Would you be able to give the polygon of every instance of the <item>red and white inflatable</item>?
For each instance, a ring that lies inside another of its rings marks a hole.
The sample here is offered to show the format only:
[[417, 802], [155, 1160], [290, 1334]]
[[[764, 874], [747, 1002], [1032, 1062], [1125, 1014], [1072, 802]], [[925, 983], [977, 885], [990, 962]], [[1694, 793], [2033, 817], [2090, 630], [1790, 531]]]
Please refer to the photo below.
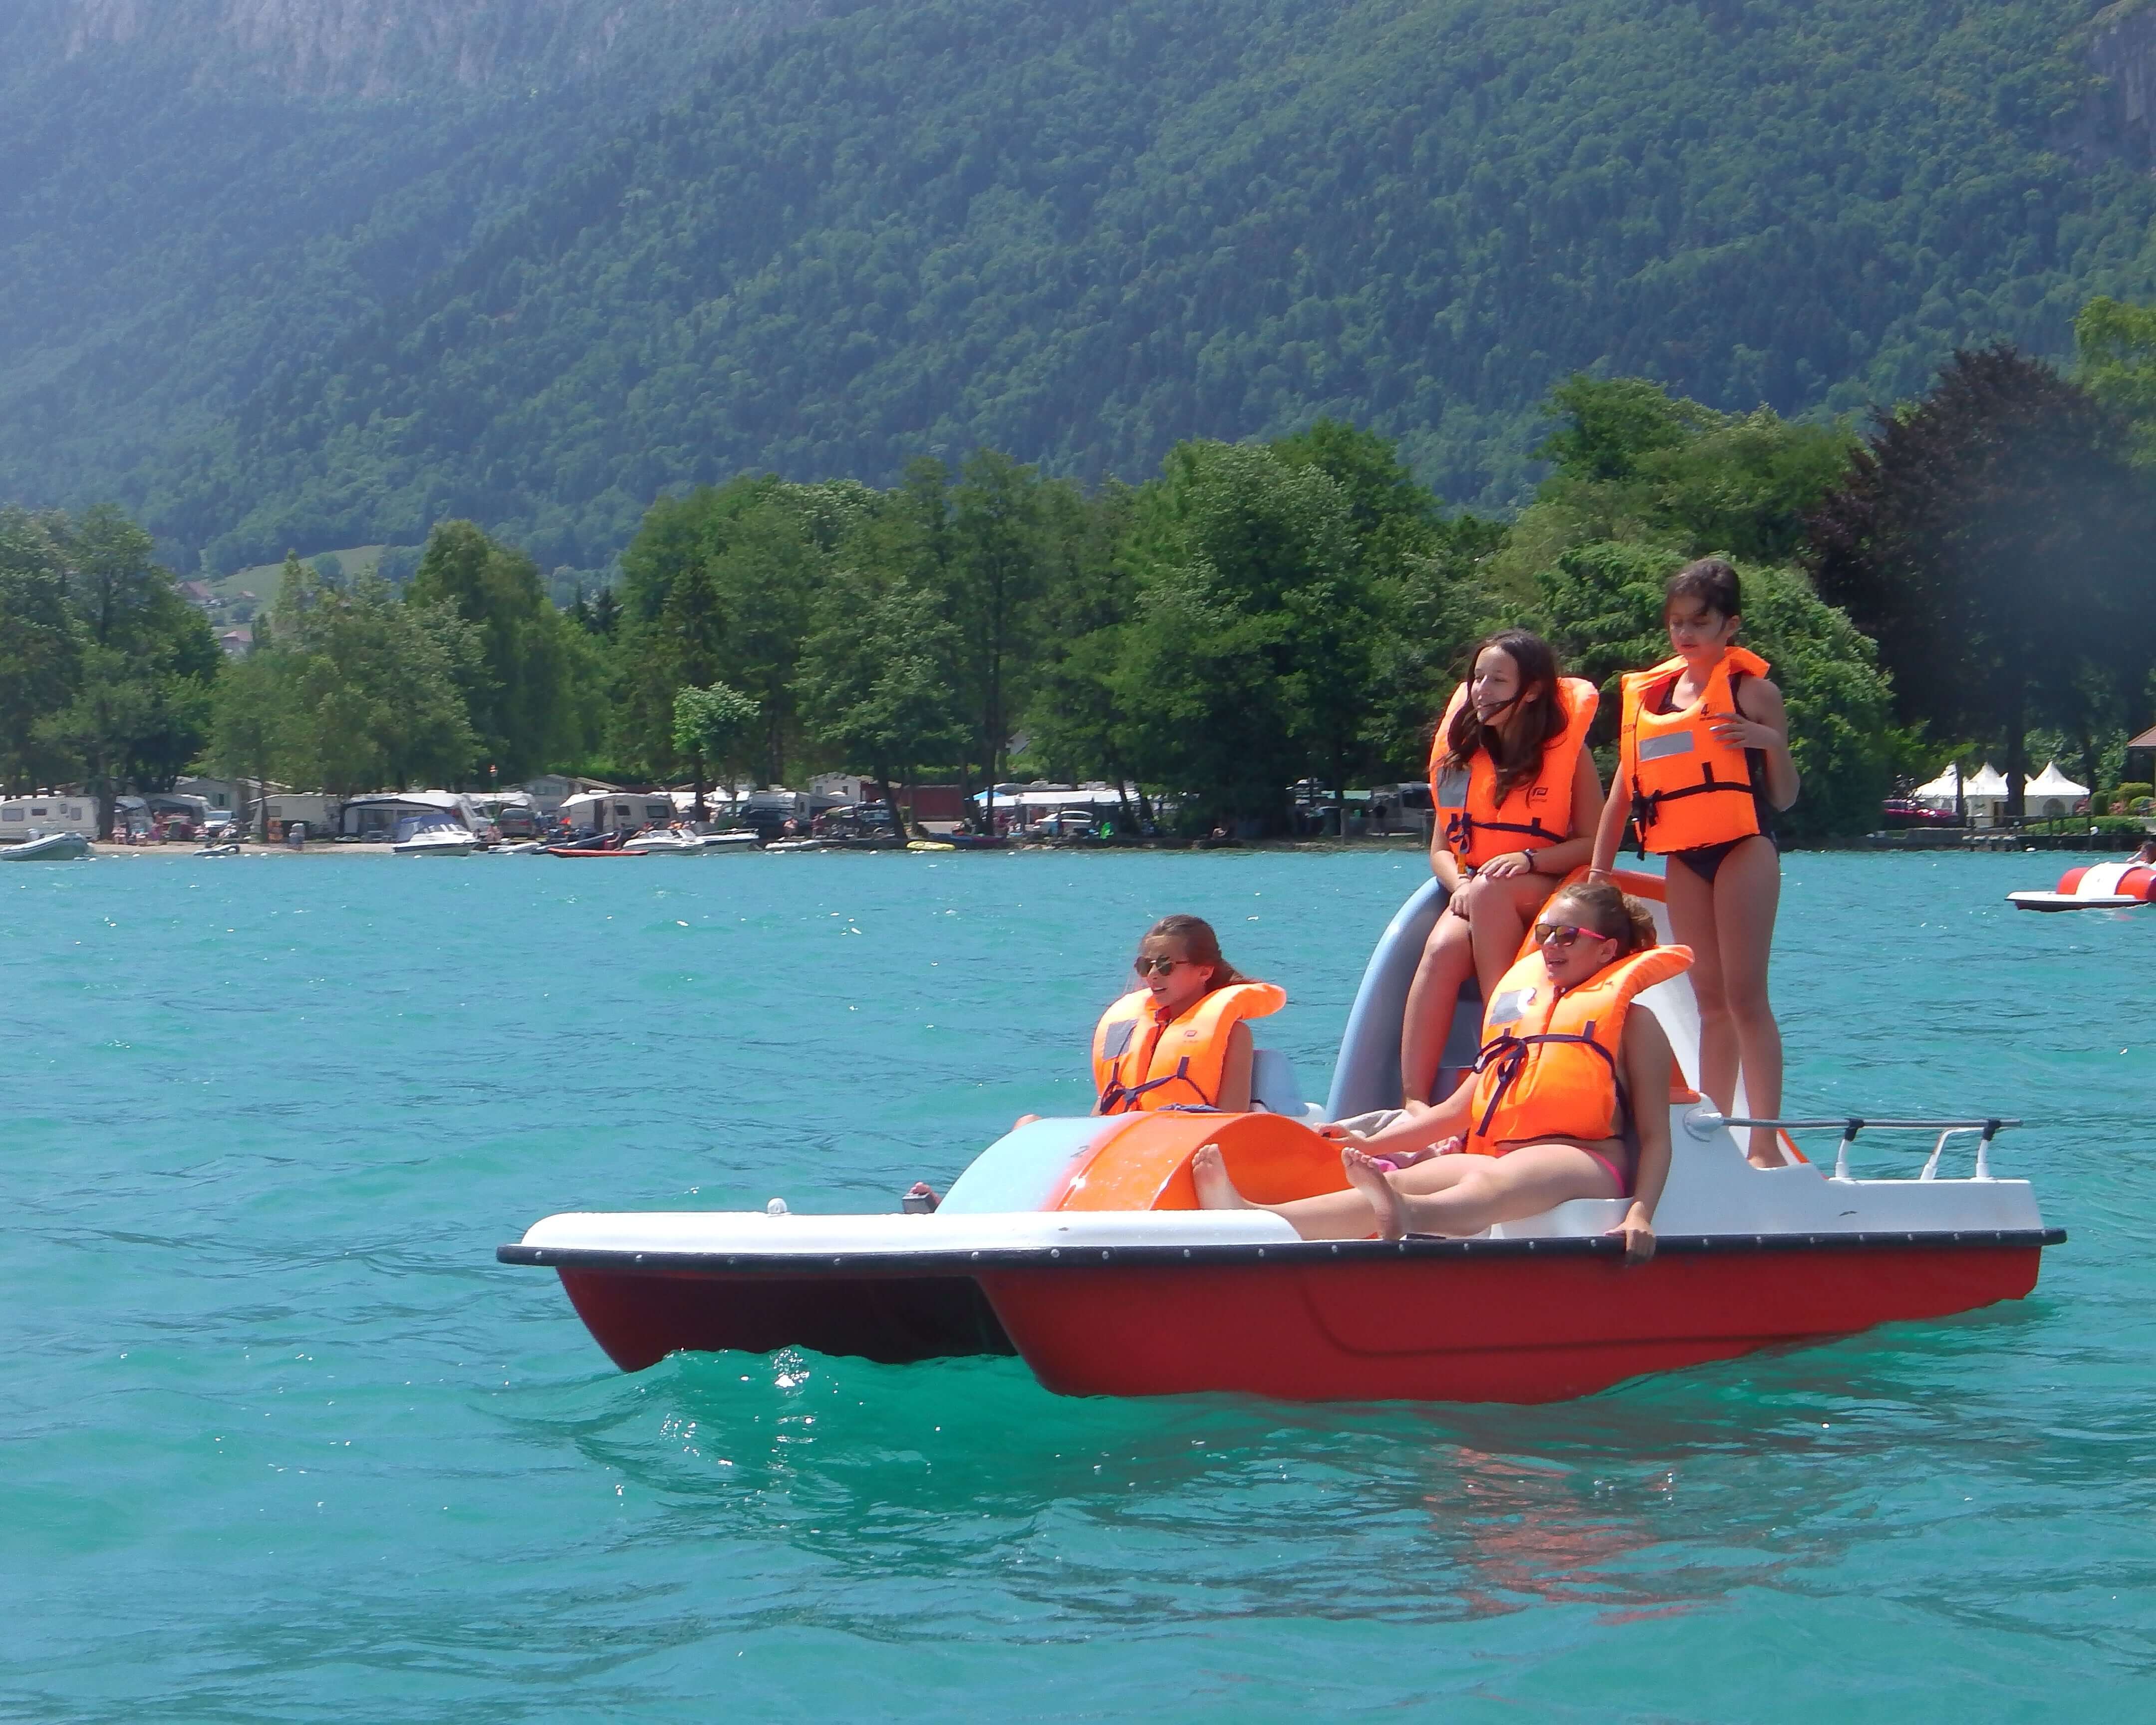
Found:
[[2156, 892], [2156, 869], [2132, 863], [2076, 866], [2066, 871], [2052, 891], [2021, 891], [2008, 894], [2008, 901], [2020, 909], [2043, 911], [2133, 908], [2151, 901]]

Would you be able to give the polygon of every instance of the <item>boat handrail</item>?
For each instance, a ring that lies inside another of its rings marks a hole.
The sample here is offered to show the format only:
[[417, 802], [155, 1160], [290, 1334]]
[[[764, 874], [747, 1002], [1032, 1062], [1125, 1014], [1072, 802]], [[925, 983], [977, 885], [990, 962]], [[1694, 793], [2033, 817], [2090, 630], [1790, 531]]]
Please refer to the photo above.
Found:
[[1811, 1119], [1727, 1117], [1704, 1106], [1689, 1111], [1685, 1122], [1687, 1131], [1704, 1139], [1727, 1127], [1767, 1128], [1784, 1131], [1840, 1130], [1833, 1178], [1848, 1178], [1848, 1153], [1858, 1134], [1866, 1129], [1936, 1132], [1938, 1135], [1918, 1179], [1935, 1179], [1940, 1158], [1949, 1140], [1958, 1134], [1977, 1132], [1974, 1178], [1990, 1179], [1987, 1152], [1999, 1132], [2023, 1125], [2020, 1118], [1992, 1117], [1980, 1119], [1883, 1119], [1855, 1116]]

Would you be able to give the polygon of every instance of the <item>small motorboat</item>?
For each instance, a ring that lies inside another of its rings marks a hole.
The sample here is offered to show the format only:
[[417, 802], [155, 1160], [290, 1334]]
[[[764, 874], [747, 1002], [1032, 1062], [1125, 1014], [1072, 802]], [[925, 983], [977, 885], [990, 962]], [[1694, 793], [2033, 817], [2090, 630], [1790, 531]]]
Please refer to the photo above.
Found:
[[2151, 901], [2151, 893], [2156, 893], [2156, 869], [2129, 863], [2077, 866], [2066, 870], [2052, 891], [2018, 891], [2007, 895], [2008, 901], [2022, 910], [2051, 912], [2087, 910], [2121, 910], [2136, 908]]
[[547, 848], [542, 840], [530, 839], [490, 846], [483, 854], [495, 855], [536, 855], [546, 854]]
[[763, 850], [771, 852], [802, 852], [823, 850], [835, 848], [834, 841], [823, 838], [807, 837], [776, 839], [763, 846]]
[[20, 862], [69, 860], [84, 859], [92, 855], [90, 839], [75, 832], [33, 835], [13, 845], [0, 845], [0, 860]]
[[754, 847], [757, 836], [752, 832], [702, 834], [683, 828], [648, 829], [625, 840], [620, 848], [628, 851], [641, 851], [656, 855], [706, 855]]
[[241, 845], [236, 842], [227, 841], [204, 845], [190, 854], [197, 857], [219, 857], [241, 855]]
[[477, 835], [445, 814], [406, 816], [398, 821], [391, 846], [392, 854], [401, 856], [468, 856], [480, 847]]
[[627, 850], [616, 834], [607, 834], [599, 839], [580, 844], [556, 845], [546, 847], [547, 854], [557, 857], [581, 859], [598, 858], [630, 859], [650, 855], [650, 851]]
[[[1270, 1211], [1196, 1209], [1190, 1155], [1211, 1142], [1245, 1194], [1269, 1203], [1342, 1189], [1338, 1147], [1318, 1134], [1278, 1051], [1258, 1051], [1251, 1113], [1176, 1111], [1029, 1121], [983, 1151], [931, 1214], [795, 1215], [775, 1199], [768, 1211], [555, 1214], [496, 1253], [502, 1262], [553, 1269], [588, 1329], [623, 1370], [640, 1370], [675, 1350], [808, 1348], [895, 1363], [961, 1354], [1018, 1353], [1050, 1389], [1078, 1395], [1236, 1391], [1287, 1399], [1541, 1402], [1590, 1394], [1631, 1377], [2023, 1297], [2035, 1286], [2042, 1249], [2065, 1238], [2045, 1225], [2030, 1183], [1991, 1173], [1994, 1140], [2012, 1120], [1762, 1120], [1718, 1115], [1697, 1096], [1699, 1023], [1688, 978], [1681, 975], [1642, 992], [1679, 1058], [1669, 1100], [1672, 1155], [1651, 1263], [1629, 1265], [1614, 1236], [1623, 1199], [1576, 1199], [1472, 1237], [1306, 1242]], [[1398, 1102], [1399, 1028], [1409, 984], [1445, 895], [1434, 880], [1409, 898], [1379, 939], [1350, 1013], [1323, 1118], [1340, 1119]], [[1754, 1168], [1732, 1128], [1837, 1132], [1834, 1161]], [[1930, 1154], [1913, 1178], [1874, 1178], [1849, 1166], [1860, 1132], [1921, 1132]], [[1471, 1056], [1480, 1014], [1464, 997], [1446, 1065]], [[1659, 877], [1623, 874], [1625, 890], [1659, 900]], [[1958, 1141], [1973, 1163], [1959, 1178], [1942, 1168]]]

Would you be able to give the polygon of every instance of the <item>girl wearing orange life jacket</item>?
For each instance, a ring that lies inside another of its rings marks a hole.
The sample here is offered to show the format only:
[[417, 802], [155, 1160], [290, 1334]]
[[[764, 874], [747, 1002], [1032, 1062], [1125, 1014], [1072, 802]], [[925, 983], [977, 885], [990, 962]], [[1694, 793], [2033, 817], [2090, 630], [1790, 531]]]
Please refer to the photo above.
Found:
[[1600, 781], [1585, 740], [1599, 699], [1591, 684], [1561, 676], [1550, 646], [1528, 631], [1507, 629], [1484, 639], [1471, 655], [1470, 677], [1455, 692], [1435, 737], [1429, 772], [1435, 810], [1430, 865], [1450, 893], [1447, 904], [1427, 942], [1409, 989], [1402, 1029], [1401, 1061], [1404, 1101], [1425, 1102], [1435, 1081], [1460, 988], [1471, 972], [1479, 977], [1486, 998], [1513, 958], [1529, 923], [1561, 877], [1587, 860], [1601, 804]]
[[1254, 1044], [1245, 1019], [1276, 1013], [1286, 1001], [1282, 989], [1244, 978], [1225, 962], [1211, 926], [1195, 916], [1173, 915], [1160, 919], [1142, 941], [1135, 967], [1141, 986], [1112, 1004], [1096, 1025], [1092, 1051], [1098, 1115], [1181, 1106], [1241, 1112], [1250, 1111]]
[[[1656, 946], [1650, 913], [1607, 882], [1583, 882], [1557, 892], [1534, 927], [1537, 948], [1511, 968], [1490, 1002], [1481, 1056], [1451, 1097], [1366, 1137], [1328, 1127], [1327, 1135], [1342, 1137], [1348, 1190], [1271, 1206], [1306, 1239], [1396, 1238], [1408, 1231], [1466, 1235], [1575, 1198], [1630, 1199], [1618, 1232], [1635, 1260], [1653, 1254], [1652, 1217], [1669, 1168], [1668, 1105], [1674, 1055], [1653, 1013], [1630, 1009], [1638, 992], [1686, 969], [1691, 957], [1681, 947]], [[1191, 1164], [1202, 1208], [1243, 1206], [1214, 1146], [1196, 1152]], [[1398, 1161], [1436, 1148], [1440, 1153], [1399, 1168]]]
[[[1766, 982], [1781, 877], [1770, 817], [1796, 801], [1799, 778], [1789, 751], [1784, 704], [1763, 660], [1732, 644], [1742, 619], [1738, 574], [1721, 557], [1688, 563], [1668, 581], [1664, 614], [1674, 657], [1625, 679], [1620, 762], [1595, 839], [1592, 871], [1598, 879], [1612, 866], [1629, 820], [1637, 824], [1642, 849], [1666, 856], [1666, 904], [1674, 938], [1695, 952], [1692, 981], [1701, 1017], [1702, 1090], [1726, 1113], [1732, 1109], [1740, 1069], [1751, 1115], [1770, 1118], [1780, 1111], [1784, 1055]], [[1758, 1167], [1780, 1166], [1784, 1158], [1771, 1128], [1752, 1132], [1749, 1158]]]

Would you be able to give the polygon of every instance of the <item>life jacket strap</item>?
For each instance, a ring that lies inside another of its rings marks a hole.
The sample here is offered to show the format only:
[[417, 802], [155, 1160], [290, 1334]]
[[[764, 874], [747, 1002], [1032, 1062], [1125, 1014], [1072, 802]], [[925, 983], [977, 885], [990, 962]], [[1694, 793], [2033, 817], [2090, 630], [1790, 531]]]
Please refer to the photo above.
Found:
[[[1185, 1056], [1179, 1060], [1174, 1071], [1130, 1086], [1114, 1081], [1102, 1092], [1098, 1105], [1100, 1113], [1106, 1114], [1135, 1111], [1138, 1099], [1163, 1086], [1180, 1081], [1198, 1088], [1186, 1078], [1190, 1060]], [[1209, 1108], [1211, 1105], [1201, 1101], [1198, 1106]], [[1191, 1105], [1170, 1105], [1182, 1107]]]
[[1594, 1023], [1590, 1021], [1584, 1033], [1542, 1032], [1521, 1037], [1507, 1031], [1491, 1040], [1478, 1054], [1471, 1070], [1478, 1076], [1486, 1069], [1495, 1069], [1498, 1079], [1473, 1135], [1486, 1138], [1491, 1123], [1507, 1093], [1521, 1076], [1532, 1045], [1549, 1044], [1578, 1044], [1591, 1048], [1604, 1060], [1622, 1089], [1614, 1055], [1593, 1036]]

